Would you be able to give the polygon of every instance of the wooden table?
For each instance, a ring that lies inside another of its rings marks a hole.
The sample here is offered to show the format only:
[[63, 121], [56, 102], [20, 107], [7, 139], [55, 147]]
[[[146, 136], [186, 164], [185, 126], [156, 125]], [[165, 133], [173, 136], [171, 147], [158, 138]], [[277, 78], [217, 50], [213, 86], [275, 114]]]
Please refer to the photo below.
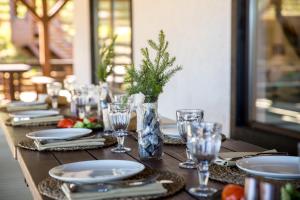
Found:
[[[128, 136], [125, 141], [126, 146], [130, 147], [132, 151], [125, 154], [117, 154], [110, 151], [111, 148], [107, 148], [95, 150], [87, 150], [67, 152], [39, 152], [27, 150], [17, 147], [18, 142], [24, 138], [26, 133], [33, 131], [50, 128], [55, 128], [53, 127], [27, 127], [17, 128], [9, 127], [4, 125], [4, 120], [8, 115], [0, 112], [0, 120], [1, 126], [5, 133], [7, 141], [14, 156], [17, 160], [20, 166], [30, 190], [35, 200], [36, 199], [50, 199], [40, 194], [37, 188], [38, 183], [48, 176], [48, 171], [52, 168], [58, 165], [67, 163], [87, 160], [104, 159], [117, 159], [138, 161], [151, 168], [167, 170], [175, 172], [184, 177], [186, 184], [185, 189], [168, 199], [180, 200], [189, 199], [196, 199], [187, 192], [189, 188], [198, 185], [198, 176], [196, 170], [186, 169], [182, 169], [178, 167], [179, 163], [186, 160], [185, 151], [185, 146], [165, 145], [163, 159], [159, 161], [139, 161], [137, 142], [133, 136]], [[221, 151], [263, 151], [263, 148], [244, 142], [229, 139], [223, 142]], [[225, 186], [221, 182], [209, 181], [209, 185], [213, 186], [221, 190]]]
[[27, 71], [31, 68], [29, 65], [23, 64], [0, 64], [0, 72], [4, 73], [8, 73], [9, 75], [8, 82], [9, 80], [9, 88], [10, 98], [11, 100], [15, 100], [15, 93], [14, 80], [14, 76], [13, 78], [14, 73], [17, 73], [18, 75], [19, 87], [19, 91], [20, 93], [21, 81], [21, 75], [22, 73]]

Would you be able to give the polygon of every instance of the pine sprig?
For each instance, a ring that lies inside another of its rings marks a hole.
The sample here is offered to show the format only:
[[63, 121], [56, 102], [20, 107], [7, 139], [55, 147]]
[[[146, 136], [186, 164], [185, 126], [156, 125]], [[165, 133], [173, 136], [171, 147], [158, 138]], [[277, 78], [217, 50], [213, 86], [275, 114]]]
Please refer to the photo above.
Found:
[[115, 42], [117, 38], [115, 35], [110, 43], [111, 44], [106, 45], [105, 42], [101, 45], [100, 52], [100, 58], [98, 66], [97, 71], [98, 80], [104, 82], [105, 82], [107, 78], [113, 71], [113, 62], [115, 55], [114, 49], [115, 45]]
[[[167, 51], [169, 43], [166, 41], [164, 32], [160, 30], [158, 41], [158, 43], [152, 40], [148, 40], [149, 47], [142, 48], [141, 53], [143, 57], [141, 65], [140, 70], [135, 69], [133, 65], [127, 69], [127, 75], [125, 81], [129, 86], [126, 91], [131, 95], [140, 92], [144, 94], [146, 98], [144, 102], [157, 102], [159, 94], [163, 92], [163, 88], [170, 79], [177, 72], [181, 70], [182, 66], [178, 65], [174, 66], [176, 59], [175, 57], [171, 57]], [[155, 57], [154, 59], [150, 57], [149, 48], [154, 52]]]

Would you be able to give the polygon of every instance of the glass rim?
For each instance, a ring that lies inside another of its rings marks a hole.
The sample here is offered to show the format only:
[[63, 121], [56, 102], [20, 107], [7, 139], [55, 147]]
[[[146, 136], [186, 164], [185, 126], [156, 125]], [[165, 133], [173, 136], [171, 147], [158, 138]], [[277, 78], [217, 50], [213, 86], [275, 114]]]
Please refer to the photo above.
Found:
[[216, 130], [220, 130], [221, 132], [222, 128], [222, 124], [218, 122], [206, 121], [203, 121], [199, 122], [197, 123], [199, 124], [195, 125], [201, 127], [201, 125], [212, 125], [218, 129]]
[[200, 112], [204, 113], [204, 110], [202, 109], [178, 109], [177, 108], [176, 113], [179, 112], [181, 113], [186, 112], [186, 113], [189, 112]]

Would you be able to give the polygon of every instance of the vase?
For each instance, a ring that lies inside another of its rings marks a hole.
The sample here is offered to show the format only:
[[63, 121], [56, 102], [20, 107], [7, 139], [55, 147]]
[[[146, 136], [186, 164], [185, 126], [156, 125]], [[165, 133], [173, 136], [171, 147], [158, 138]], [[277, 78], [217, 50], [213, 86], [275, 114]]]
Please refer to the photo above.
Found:
[[144, 103], [143, 106], [143, 128], [142, 130], [138, 132], [139, 136], [138, 138], [139, 152], [140, 159], [145, 160], [151, 159], [155, 159], [158, 160], [162, 158], [163, 150], [163, 137], [162, 133], [160, 129], [160, 125], [158, 116], [157, 107], [157, 102], [153, 103]]

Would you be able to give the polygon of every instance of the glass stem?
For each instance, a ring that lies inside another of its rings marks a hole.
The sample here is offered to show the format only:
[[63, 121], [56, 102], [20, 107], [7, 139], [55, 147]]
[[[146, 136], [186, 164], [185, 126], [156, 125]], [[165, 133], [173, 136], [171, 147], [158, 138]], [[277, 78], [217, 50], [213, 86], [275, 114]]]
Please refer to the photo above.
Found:
[[207, 161], [203, 161], [199, 163], [197, 167], [198, 167], [198, 175], [200, 188], [206, 188], [207, 186], [208, 181], [209, 177], [209, 165]]
[[58, 97], [52, 97], [52, 107], [53, 109], [57, 109], [58, 107]]
[[124, 147], [124, 136], [117, 136], [118, 148], [119, 149], [123, 149]]
[[187, 162], [192, 162], [190, 163], [194, 162], [191, 154], [188, 148], [186, 148], [186, 150]]

